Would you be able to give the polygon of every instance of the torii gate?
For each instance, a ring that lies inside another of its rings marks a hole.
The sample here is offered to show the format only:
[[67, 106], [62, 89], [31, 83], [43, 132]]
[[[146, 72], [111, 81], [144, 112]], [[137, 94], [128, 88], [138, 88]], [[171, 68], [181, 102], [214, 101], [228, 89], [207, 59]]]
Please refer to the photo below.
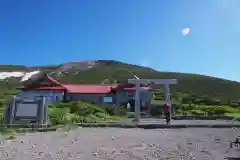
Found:
[[170, 105], [170, 116], [171, 114], [171, 103], [169, 87], [170, 84], [177, 84], [177, 80], [175, 79], [128, 79], [128, 83], [135, 84], [136, 88], [135, 97], [135, 117], [136, 121], [139, 121], [140, 119], [140, 97], [139, 92], [140, 94], [141, 89], [140, 85], [143, 84], [164, 84], [164, 92], [165, 102], [168, 102]]

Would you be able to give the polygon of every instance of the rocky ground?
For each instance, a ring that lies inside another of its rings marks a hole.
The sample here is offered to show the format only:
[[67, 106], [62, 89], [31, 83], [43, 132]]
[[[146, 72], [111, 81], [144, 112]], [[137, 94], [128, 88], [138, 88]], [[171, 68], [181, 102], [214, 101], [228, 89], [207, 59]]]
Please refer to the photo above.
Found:
[[15, 140], [5, 140], [0, 145], [1, 155], [0, 159], [11, 160], [31, 160], [35, 159], [50, 160], [75, 160], [79, 159], [86, 160], [90, 160], [94, 159], [99, 160], [170, 160], [222, 160], [230, 156], [240, 156], [240, 150], [229, 148], [229, 141], [240, 135], [240, 129], [207, 129], [202, 128], [182, 129], [157, 129], [153, 130], [133, 129], [101, 128], [78, 128], [68, 132], [61, 129], [55, 132], [35, 133], [29, 133], [17, 136]]

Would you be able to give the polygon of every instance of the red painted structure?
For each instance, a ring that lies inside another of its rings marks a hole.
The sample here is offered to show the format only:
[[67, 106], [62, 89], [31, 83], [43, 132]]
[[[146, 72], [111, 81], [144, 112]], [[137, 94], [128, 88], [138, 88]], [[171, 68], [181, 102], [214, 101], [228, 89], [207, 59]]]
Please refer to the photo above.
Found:
[[[62, 84], [60, 83], [56, 80], [49, 76], [47, 76], [45, 80], [46, 84], [39, 83], [39, 84], [34, 86], [25, 88], [26, 87], [20, 88], [24, 91], [37, 90], [53, 90], [64, 91], [68, 93], [72, 93], [89, 94], [105, 94], [113, 92], [117, 90], [121, 90], [129, 92], [135, 92], [136, 90], [135, 85], [131, 84]], [[140, 87], [143, 89], [147, 90], [151, 90], [151, 88], [149, 87]]]
[[[48, 75], [45, 75], [32, 81], [30, 80], [25, 87], [22, 87], [20, 92], [19, 97], [23, 99], [37, 99], [40, 97], [45, 97], [49, 102], [53, 102], [65, 100], [76, 101], [87, 101], [93, 103], [105, 103], [105, 98], [112, 97], [112, 103], [120, 105], [130, 102], [134, 101], [134, 93], [136, 89], [134, 84], [123, 83], [115, 84], [62, 84]], [[149, 96], [143, 96], [143, 100], [146, 104], [150, 104], [151, 100]], [[141, 86], [142, 90], [148, 91], [153, 90], [149, 87], [145, 86]], [[146, 92], [143, 94], [146, 95], [150, 95]]]

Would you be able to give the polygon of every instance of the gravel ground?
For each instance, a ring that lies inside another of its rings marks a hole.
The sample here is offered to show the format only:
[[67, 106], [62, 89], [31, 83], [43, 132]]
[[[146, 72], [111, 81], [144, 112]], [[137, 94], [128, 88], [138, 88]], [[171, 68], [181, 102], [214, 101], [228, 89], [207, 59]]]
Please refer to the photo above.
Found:
[[[171, 120], [171, 124], [177, 124], [181, 125], [185, 124], [192, 125], [205, 125], [205, 124], [209, 125], [218, 124], [216, 125], [221, 124], [240, 124], [240, 121], [224, 120]], [[140, 124], [166, 124], [166, 123], [165, 119], [149, 118], [143, 118], [141, 119], [140, 120]], [[130, 124], [132, 123], [132, 119], [125, 119], [119, 122], [125, 124]]]
[[240, 150], [229, 148], [229, 141], [240, 135], [240, 129], [207, 129], [203, 128], [199, 129], [194, 128], [184, 129], [157, 129], [153, 130], [133, 129], [107, 128], [78, 128], [68, 132], [60, 130], [54, 132], [36, 133], [29, 133], [26, 135], [17, 136], [15, 140], [6, 140], [0, 144], [1, 155], [0, 159], [11, 160], [31, 160], [35, 159], [42, 160], [75, 160], [79, 159], [86, 160], [148, 160], [210, 160], [222, 160], [226, 157], [233, 156], [240, 156]]
[[[180, 125], [184, 124], [193, 125], [201, 125], [208, 124], [206, 125], [221, 124], [240, 124], [240, 122], [239, 121], [225, 120], [171, 120], [171, 124], [180, 124]], [[144, 118], [140, 119], [140, 121], [141, 124], [146, 124], [150, 123], [154, 124], [155, 123], [162, 124], [166, 124], [166, 123], [165, 119], [149, 118]], [[130, 121], [129, 119], [128, 121]]]

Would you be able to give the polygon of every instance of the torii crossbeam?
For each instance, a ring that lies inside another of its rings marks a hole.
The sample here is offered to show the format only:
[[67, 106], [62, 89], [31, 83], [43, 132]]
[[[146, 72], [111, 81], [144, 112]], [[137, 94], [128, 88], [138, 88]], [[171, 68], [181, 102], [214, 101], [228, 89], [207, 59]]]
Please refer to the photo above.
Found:
[[164, 86], [164, 92], [165, 102], [168, 102], [170, 105], [170, 116], [171, 114], [171, 103], [169, 87], [170, 84], [177, 84], [177, 80], [175, 79], [128, 79], [128, 83], [135, 84], [136, 88], [135, 97], [135, 118], [139, 123], [140, 117], [140, 101], [139, 94], [141, 90], [140, 84], [163, 84]]

